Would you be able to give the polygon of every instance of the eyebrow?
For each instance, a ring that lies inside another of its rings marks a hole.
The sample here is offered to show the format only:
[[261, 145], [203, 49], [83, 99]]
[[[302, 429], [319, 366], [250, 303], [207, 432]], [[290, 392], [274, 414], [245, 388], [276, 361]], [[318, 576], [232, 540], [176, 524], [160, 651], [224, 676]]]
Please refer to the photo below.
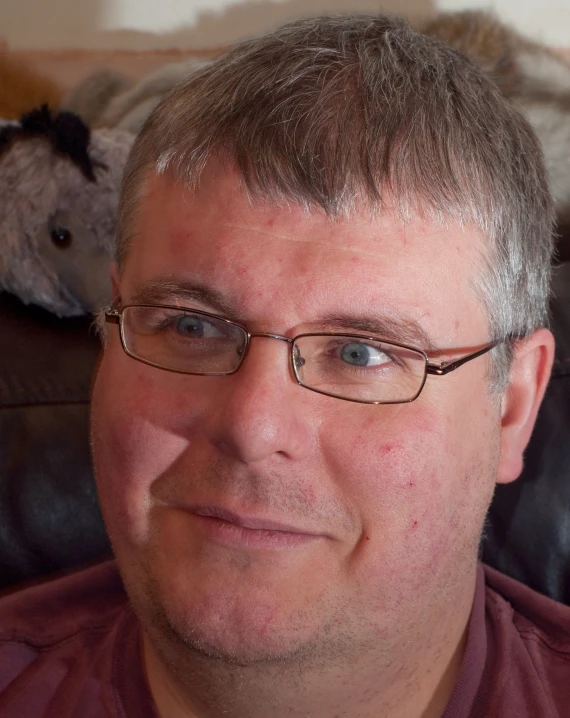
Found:
[[[396, 343], [409, 345], [433, 353], [439, 350], [418, 322], [412, 318], [331, 313], [319, 319], [309, 321], [305, 324], [313, 331], [349, 333], [354, 332], [372, 336]], [[171, 304], [177, 306], [183, 306], [198, 303], [207, 307], [206, 311], [210, 310], [224, 317], [244, 324], [235, 306], [218, 291], [194, 281], [174, 280], [160, 277], [149, 281], [137, 289], [129, 299], [128, 304]]]
[[320, 327], [323, 331], [348, 332], [354, 331], [401, 344], [406, 344], [433, 353], [439, 350], [418, 322], [409, 318], [401, 318], [370, 316], [340, 315], [326, 315], [323, 319], [311, 323]]
[[236, 315], [235, 308], [221, 293], [209, 287], [195, 282], [175, 281], [164, 278], [156, 278], [146, 283], [136, 290], [130, 298], [129, 303], [136, 304], [172, 304], [176, 305], [186, 302], [193, 303], [197, 302], [207, 306], [231, 319]]

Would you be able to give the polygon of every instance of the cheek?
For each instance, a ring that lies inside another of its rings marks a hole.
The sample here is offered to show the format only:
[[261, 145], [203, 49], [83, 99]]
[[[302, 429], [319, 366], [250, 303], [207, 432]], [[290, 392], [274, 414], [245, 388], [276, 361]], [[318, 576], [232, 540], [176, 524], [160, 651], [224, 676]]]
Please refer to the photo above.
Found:
[[[185, 401], [180, 391], [176, 391], [171, 377], [166, 375], [166, 383], [148, 378], [148, 370], [157, 372], [126, 357], [116, 356], [111, 349], [103, 358], [93, 389], [91, 427], [93, 457], [101, 506], [110, 535], [127, 534], [141, 541], [148, 533], [149, 498], [153, 482], [167, 472], [188, 447], [188, 439], [175, 423], [174, 417], [181, 415], [176, 410], [176, 404]], [[186, 421], [191, 421], [191, 413], [186, 406]]]
[[356, 512], [362, 517], [363, 535], [356, 553], [356, 559], [369, 569], [372, 562], [387, 576], [401, 577], [407, 570], [411, 584], [426, 577], [426, 570], [434, 568], [456, 553], [459, 544], [471, 551], [480, 531], [486, 508], [493, 489], [493, 463], [496, 459], [485, 430], [473, 437], [472, 421], [462, 412], [454, 413], [450, 407], [437, 406], [423, 407], [419, 404], [384, 407], [365, 421], [346, 423], [359, 429], [345, 429], [343, 443], [331, 444], [327, 456], [329, 470], [350, 498]]
[[[436, 410], [408, 404], [399, 406], [375, 407], [365, 419], [345, 422], [342, 441], [330, 441], [328, 455], [334, 475], [347, 477], [350, 491], [362, 502], [366, 496], [374, 496], [381, 506], [387, 503], [400, 503], [401, 496], [408, 496], [406, 503], [438, 486], [444, 457], [449, 455], [450, 436], [446, 430], [447, 420]], [[328, 427], [323, 431], [332, 437], [333, 431]]]

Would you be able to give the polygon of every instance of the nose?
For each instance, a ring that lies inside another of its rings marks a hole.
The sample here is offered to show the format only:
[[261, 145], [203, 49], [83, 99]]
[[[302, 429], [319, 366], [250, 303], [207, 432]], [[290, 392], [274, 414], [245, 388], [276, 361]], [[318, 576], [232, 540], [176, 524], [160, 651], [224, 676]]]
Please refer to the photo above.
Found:
[[210, 402], [205, 428], [211, 440], [221, 452], [244, 463], [253, 463], [277, 456], [298, 460], [310, 453], [315, 443], [314, 437], [316, 426], [312, 412], [307, 411], [308, 393], [299, 386], [294, 378], [290, 365], [290, 344], [283, 341], [274, 341], [282, 337], [275, 335], [252, 335], [253, 340], [241, 366], [235, 374], [219, 378], [218, 390]]

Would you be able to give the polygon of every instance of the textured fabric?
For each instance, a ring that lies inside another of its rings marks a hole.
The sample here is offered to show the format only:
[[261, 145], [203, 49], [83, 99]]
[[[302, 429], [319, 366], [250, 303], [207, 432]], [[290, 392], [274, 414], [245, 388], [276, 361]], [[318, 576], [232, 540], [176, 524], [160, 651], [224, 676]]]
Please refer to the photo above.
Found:
[[482, 681], [474, 703], [472, 718], [567, 718], [570, 714], [570, 608], [533, 591], [526, 586], [486, 566], [486, 619], [487, 653]]
[[[90, 569], [9, 595], [0, 600], [0, 717], [5, 718], [157, 718], [145, 679], [141, 661], [139, 624], [128, 603], [114, 563], [106, 562]], [[463, 662], [454, 692], [442, 718], [561, 718], [570, 715], [570, 608], [556, 603], [492, 569], [480, 567]]]
[[0, 716], [6, 718], [157, 718], [142, 669], [139, 625], [127, 602], [114, 562], [108, 562], [64, 578], [14, 593], [0, 601]]
[[485, 604], [486, 596], [484, 575], [481, 565], [478, 569], [476, 589], [468, 629], [467, 642], [460, 672], [453, 692], [442, 718], [474, 718], [473, 708], [480, 685], [485, 666], [487, 647], [487, 640], [485, 628]]

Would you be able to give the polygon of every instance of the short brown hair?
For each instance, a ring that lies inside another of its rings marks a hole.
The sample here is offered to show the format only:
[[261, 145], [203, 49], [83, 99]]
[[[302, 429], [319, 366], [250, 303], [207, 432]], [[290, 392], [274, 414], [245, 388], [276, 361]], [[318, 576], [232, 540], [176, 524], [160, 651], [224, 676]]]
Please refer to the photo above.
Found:
[[[403, 19], [379, 14], [320, 17], [290, 23], [270, 34], [241, 43], [174, 90], [153, 112], [137, 139], [126, 168], [119, 216], [118, 259], [120, 267], [128, 249], [132, 224], [148, 171], [166, 172], [194, 187], [209, 157], [218, 153], [236, 166], [251, 197], [277, 202], [297, 202], [311, 209], [319, 207], [332, 217], [347, 216], [364, 202], [373, 212], [380, 211], [387, 196], [396, 199], [404, 215], [420, 207], [434, 216], [475, 223], [490, 240], [484, 271], [474, 280], [488, 313], [492, 340], [525, 336], [546, 323], [552, 240], [553, 210], [540, 147], [528, 123], [504, 98], [473, 62], [439, 40], [414, 32]], [[505, 383], [511, 345], [508, 341], [494, 351], [500, 385]]]

